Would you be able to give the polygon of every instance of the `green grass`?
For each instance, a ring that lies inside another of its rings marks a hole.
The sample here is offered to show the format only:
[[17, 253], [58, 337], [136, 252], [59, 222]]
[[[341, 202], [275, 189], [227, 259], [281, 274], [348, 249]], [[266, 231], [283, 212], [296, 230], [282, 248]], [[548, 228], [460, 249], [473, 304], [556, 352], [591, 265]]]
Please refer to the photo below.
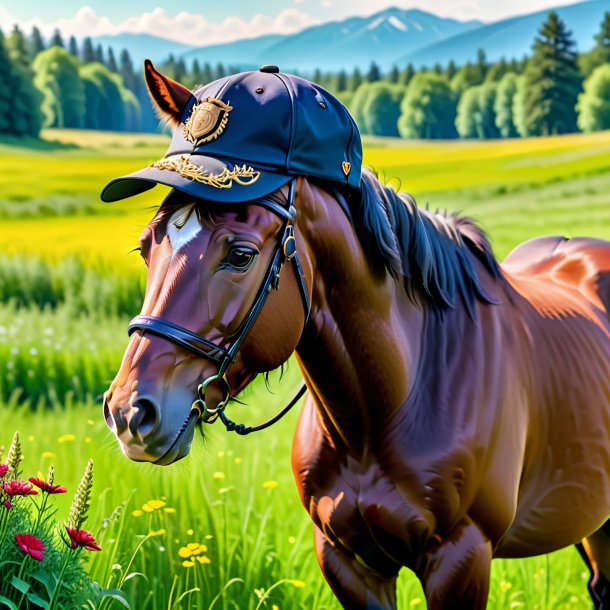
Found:
[[[91, 557], [90, 573], [103, 584], [116, 584], [137, 544], [144, 540], [131, 568], [147, 575], [129, 580], [125, 586], [133, 607], [142, 610], [167, 609], [173, 587], [173, 602], [194, 586], [202, 590], [185, 596], [175, 608], [208, 609], [217, 595], [222, 594], [214, 608], [256, 609], [257, 590], [274, 588], [266, 608], [338, 609], [314, 561], [310, 520], [300, 504], [290, 470], [290, 449], [297, 411], [269, 430], [245, 439], [224, 433], [219, 424], [206, 428], [206, 440], [197, 439], [190, 457], [166, 469], [127, 461], [102, 420], [98, 398], [117, 369], [126, 341], [127, 319], [138, 310], [144, 271], [139, 256], [128, 253], [165, 192], [160, 188], [119, 204], [98, 203], [99, 190], [111, 178], [143, 167], [164, 154], [168, 137], [55, 130], [44, 134], [49, 141], [20, 146], [14, 141], [0, 141], [0, 244], [0, 418], [1, 442], [8, 444], [14, 430], [21, 431], [26, 455], [24, 467], [31, 474], [45, 472], [51, 460], [56, 465], [57, 479], [73, 492], [89, 455], [95, 459], [96, 469], [91, 528], [98, 532], [104, 551]], [[420, 205], [462, 211], [478, 219], [488, 230], [499, 258], [523, 240], [542, 234], [591, 235], [610, 238], [610, 132], [586, 136], [492, 142], [407, 142], [396, 140], [366, 140], [365, 161], [418, 197]], [[494, 562], [489, 607], [558, 610], [590, 608], [583, 565], [574, 548], [547, 557]], [[249, 407], [231, 406], [231, 416], [251, 424], [271, 416], [298, 383], [296, 367], [293, 362], [277, 394], [270, 397], [260, 383], [248, 393]], [[399, 580], [400, 608], [424, 608], [421, 587], [407, 571]], [[187, 542], [205, 543], [210, 563], [184, 567], [177, 551]], [[131, 513], [151, 499], [163, 499], [175, 514], [159, 510], [138, 518]], [[60, 514], [67, 514], [69, 498], [60, 498]], [[305, 587], [296, 587], [282, 579], [304, 581]], [[144, 539], [146, 535], [161, 528], [165, 534]], [[276, 481], [277, 488], [264, 489], [265, 481]], [[232, 578], [242, 579], [221, 593]]]

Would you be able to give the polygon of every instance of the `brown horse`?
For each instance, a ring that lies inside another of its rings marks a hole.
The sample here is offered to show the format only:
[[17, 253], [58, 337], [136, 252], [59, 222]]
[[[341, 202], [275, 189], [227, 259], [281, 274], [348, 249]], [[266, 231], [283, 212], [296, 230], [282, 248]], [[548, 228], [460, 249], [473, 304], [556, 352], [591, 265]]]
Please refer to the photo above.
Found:
[[[409, 196], [381, 185], [372, 174], [364, 174], [360, 196], [298, 177], [294, 195], [296, 244], [311, 299], [311, 314], [306, 324], [297, 275], [287, 265], [227, 373], [234, 395], [258, 373], [278, 367], [295, 351], [309, 392], [295, 435], [291, 464], [303, 504], [314, 523], [316, 553], [324, 575], [344, 608], [395, 608], [395, 579], [404, 565], [420, 577], [430, 609], [485, 608], [492, 557], [528, 557], [576, 544], [592, 571], [590, 591], [596, 608], [609, 608], [610, 550], [607, 520], [610, 515], [610, 348], [609, 299], [610, 243], [591, 239], [542, 238], [520, 245], [500, 267], [483, 232], [469, 219], [419, 210]], [[252, 306], [275, 251], [283, 219], [258, 203], [220, 206], [172, 191], [140, 238], [141, 250], [149, 270], [143, 314], [163, 318], [228, 348]], [[137, 330], [132, 336], [120, 370], [106, 397], [105, 414], [128, 458], [164, 463], [184, 456], [189, 451], [195, 420], [190, 411], [200, 380], [217, 372], [217, 364], [152, 332]], [[211, 387], [208, 402], [222, 401], [222, 391]], [[278, 202], [288, 198], [287, 186], [274, 194]]]
[[330, 585], [345, 608], [395, 608], [395, 579], [404, 565], [421, 579], [430, 609], [484, 609], [487, 601], [490, 565], [492, 557], [526, 557], [576, 544], [591, 571], [590, 592], [596, 609], [610, 608], [610, 386], [610, 243], [588, 239], [543, 238], [518, 247], [500, 267], [483, 232], [469, 219], [420, 211], [410, 197], [384, 186], [370, 172], [360, 176], [360, 142], [353, 120], [335, 98], [308, 81], [280, 73], [274, 65], [218, 81], [191, 92], [146, 65], [146, 77], [157, 107], [177, 126], [168, 155], [148, 168], [109, 184], [103, 193], [106, 200], [132, 195], [160, 182], [175, 186], [141, 237], [141, 253], [149, 269], [143, 312], [129, 325], [132, 336], [120, 370], [105, 398], [105, 415], [127, 457], [166, 465], [188, 454], [196, 422], [218, 420], [235, 429], [225, 412], [226, 403], [259, 373], [279, 367], [295, 351], [309, 392], [295, 436], [291, 463], [302, 500], [314, 523], [317, 559]]

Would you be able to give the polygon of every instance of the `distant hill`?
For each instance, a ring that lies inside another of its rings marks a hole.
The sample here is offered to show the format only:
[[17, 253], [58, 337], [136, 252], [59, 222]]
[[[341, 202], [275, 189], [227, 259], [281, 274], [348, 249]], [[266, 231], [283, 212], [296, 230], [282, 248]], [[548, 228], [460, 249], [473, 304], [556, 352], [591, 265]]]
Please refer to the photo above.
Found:
[[117, 35], [105, 35], [92, 38], [95, 45], [100, 44], [105, 48], [112, 47], [117, 60], [122, 49], [128, 49], [135, 66], [141, 65], [146, 58], [150, 59], [154, 62], [163, 62], [170, 54], [179, 55], [193, 46], [167, 39], [147, 34], [139, 34], [125, 33]]
[[564, 20], [576, 39], [579, 51], [588, 51], [594, 46], [594, 34], [599, 32], [601, 21], [605, 12], [610, 11], [610, 2], [606, 0], [592, 0], [507, 19], [483, 26], [464, 34], [460, 34], [398, 57], [397, 62], [400, 66], [411, 62], [417, 67], [432, 66], [437, 63], [446, 64], [449, 59], [453, 59], [458, 65], [475, 60], [478, 48], [484, 49], [490, 61], [498, 61], [501, 57], [510, 58], [520, 58], [530, 53], [534, 38], [550, 10], [554, 10]]

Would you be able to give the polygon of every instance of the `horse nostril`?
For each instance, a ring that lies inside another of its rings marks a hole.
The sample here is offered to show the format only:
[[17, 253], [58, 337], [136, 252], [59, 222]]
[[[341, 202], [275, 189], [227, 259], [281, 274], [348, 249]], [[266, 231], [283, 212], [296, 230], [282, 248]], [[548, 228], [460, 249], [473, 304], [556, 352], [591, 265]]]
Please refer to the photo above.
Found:
[[110, 429], [114, 429], [115, 423], [110, 410], [108, 403], [111, 397], [110, 392], [106, 392], [103, 397], [103, 413], [106, 423]]
[[139, 436], [143, 438], [148, 435], [156, 428], [158, 421], [158, 409], [155, 403], [149, 399], [140, 397], [133, 402], [133, 408], [135, 412], [131, 418], [129, 425], [130, 432], [134, 437]]

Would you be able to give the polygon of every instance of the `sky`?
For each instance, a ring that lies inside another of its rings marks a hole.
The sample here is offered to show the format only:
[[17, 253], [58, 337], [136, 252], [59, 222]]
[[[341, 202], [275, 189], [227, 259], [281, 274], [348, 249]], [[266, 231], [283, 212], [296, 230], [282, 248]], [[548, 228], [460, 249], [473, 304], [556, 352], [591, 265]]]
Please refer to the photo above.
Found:
[[7, 33], [16, 22], [27, 32], [35, 25], [48, 37], [56, 27], [67, 37], [74, 34], [77, 38], [126, 32], [147, 33], [201, 46], [272, 33], [288, 34], [322, 22], [342, 19], [356, 15], [369, 15], [388, 7], [417, 8], [443, 16], [462, 20], [475, 19], [490, 22], [509, 16], [526, 13], [562, 5], [575, 4], [576, 0], [289, 0], [233, 0], [229, 1], [193, 0], [152, 1], [142, 0], [90, 0], [85, 4], [76, 0], [63, 0], [56, 2], [45, 0], [0, 0], [0, 26]]

